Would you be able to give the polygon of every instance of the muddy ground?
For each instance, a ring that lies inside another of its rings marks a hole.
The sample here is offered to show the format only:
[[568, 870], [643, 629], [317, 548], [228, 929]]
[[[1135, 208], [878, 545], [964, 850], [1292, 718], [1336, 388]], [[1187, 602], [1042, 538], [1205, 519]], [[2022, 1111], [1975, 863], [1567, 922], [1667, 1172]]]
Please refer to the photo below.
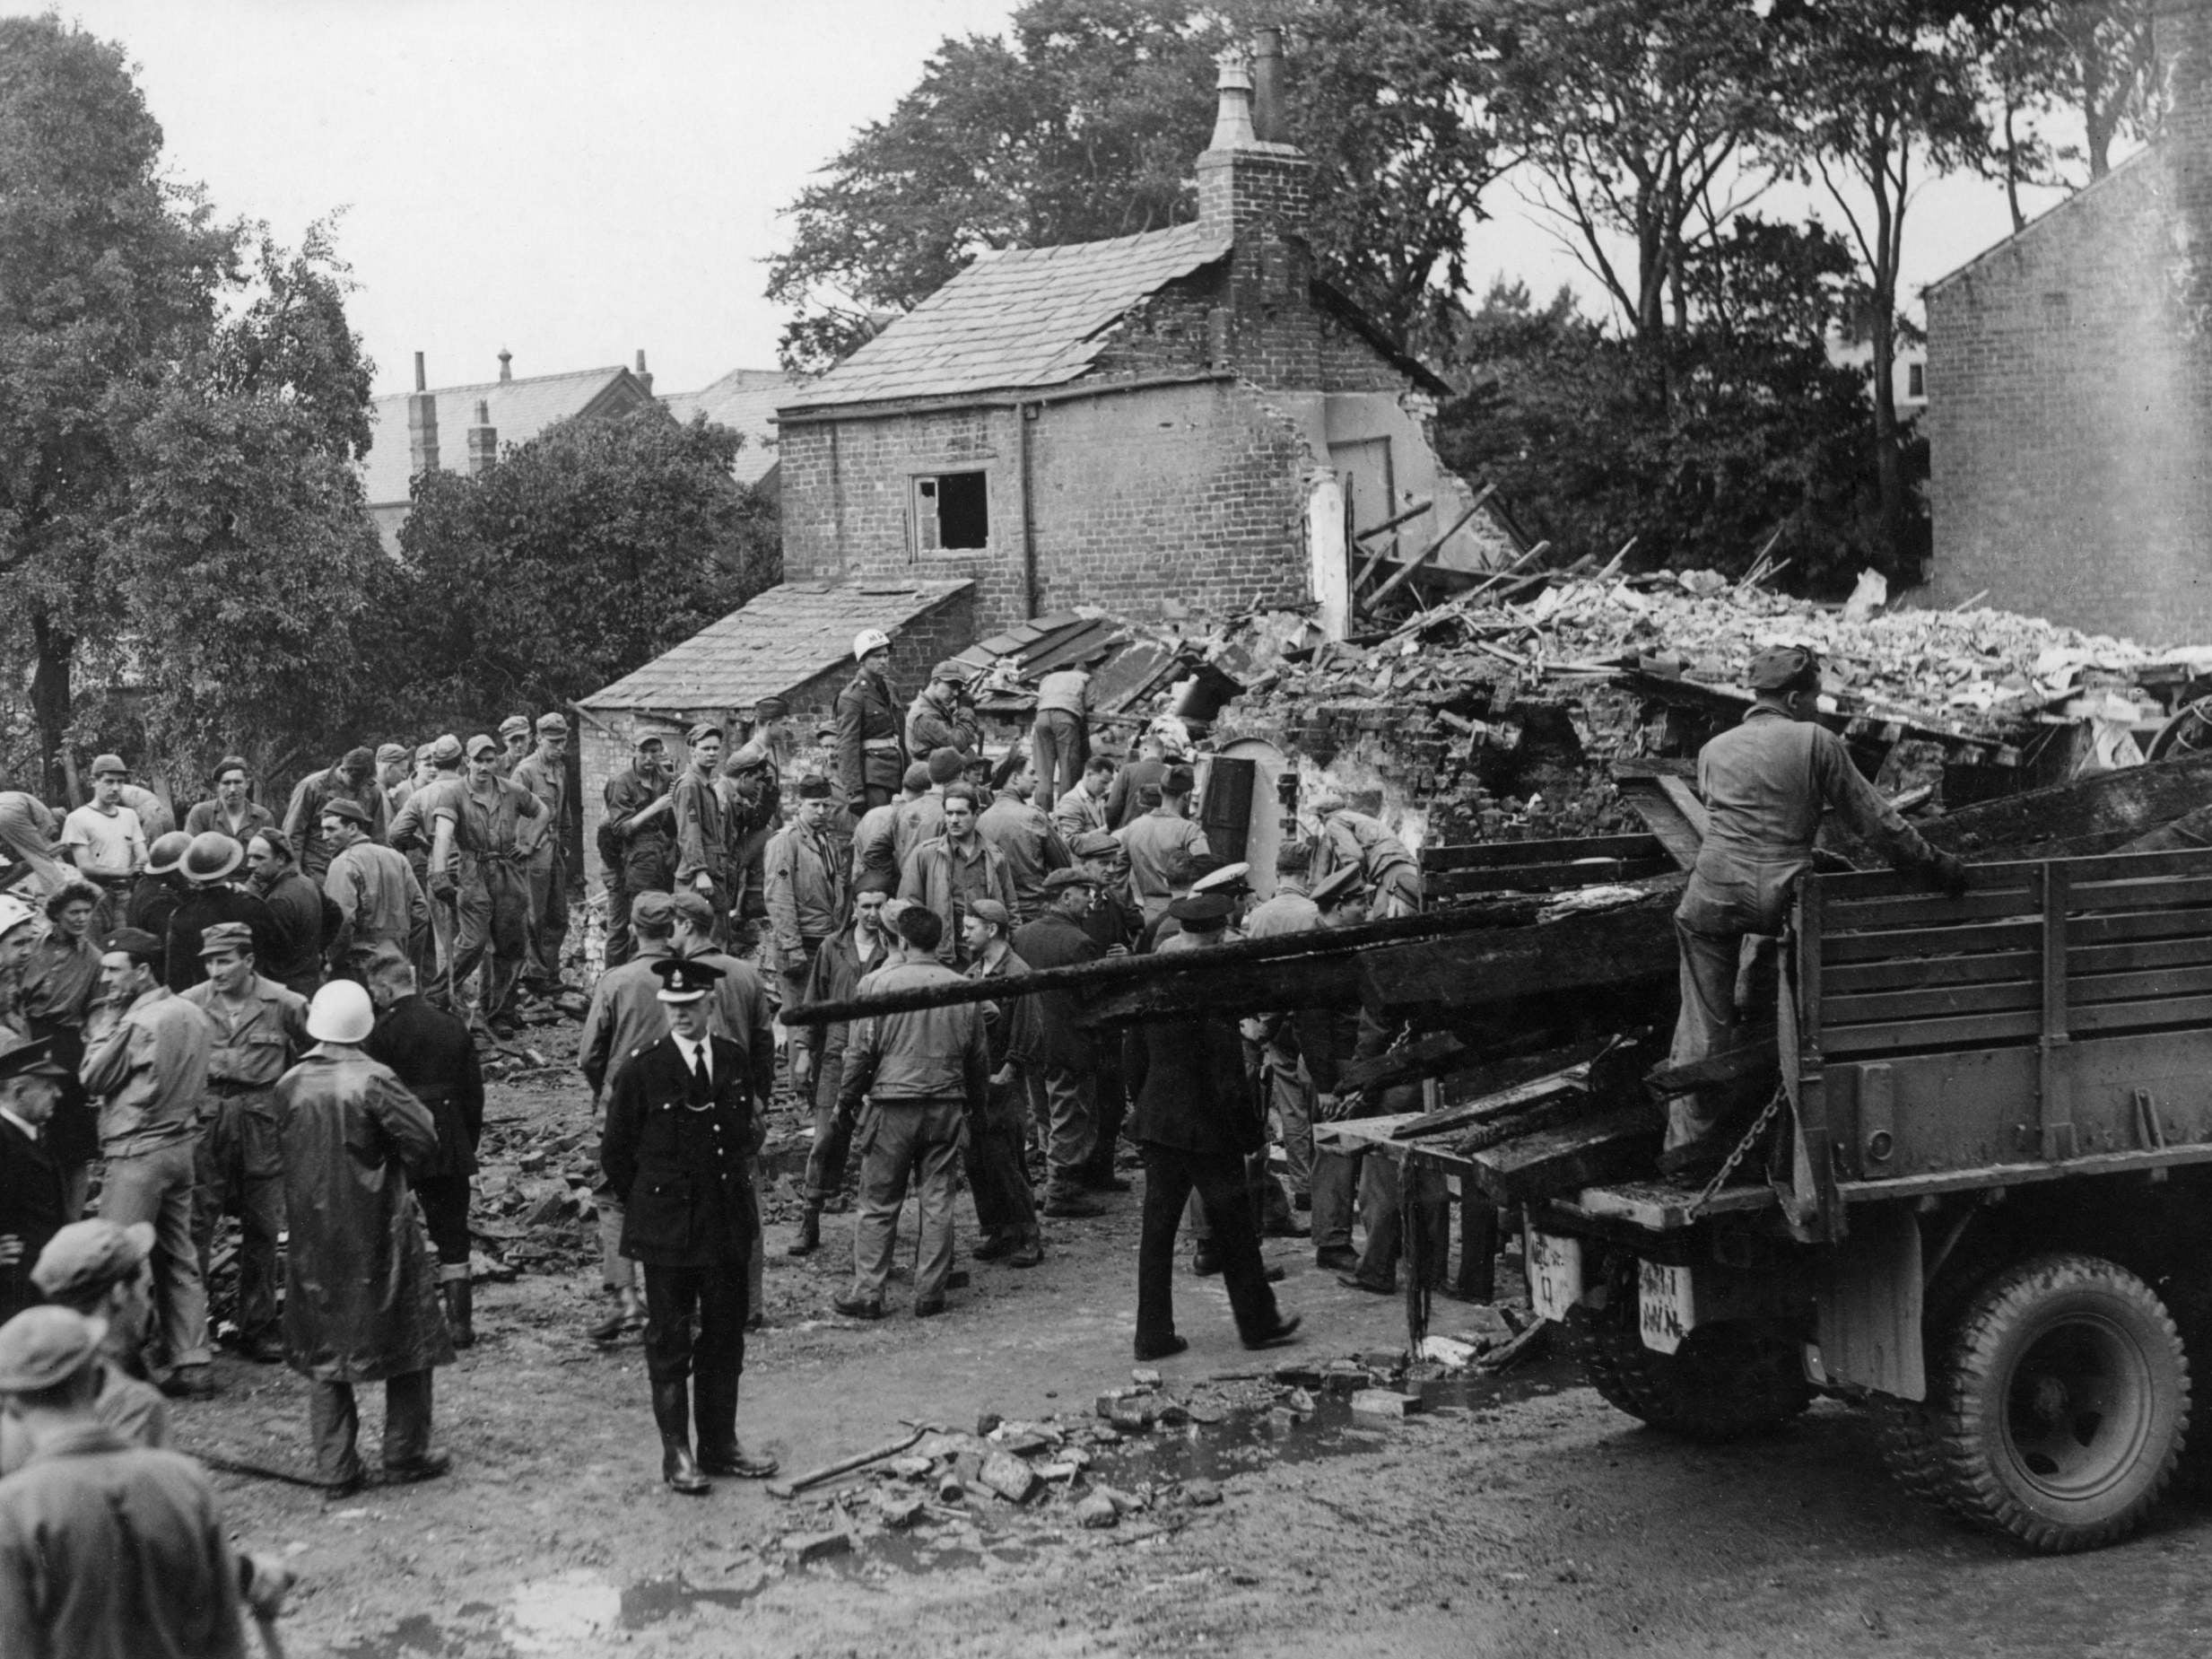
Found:
[[[559, 1213], [562, 1166], [581, 1169], [591, 1136], [583, 1089], [553, 1074], [493, 1089], [490, 1140], [492, 1252], [523, 1263], [518, 1278], [478, 1289], [479, 1344], [438, 1376], [438, 1437], [457, 1458], [452, 1478], [414, 1489], [370, 1489], [343, 1503], [267, 1475], [216, 1474], [231, 1523], [244, 1541], [288, 1552], [303, 1577], [281, 1630], [288, 1654], [382, 1659], [630, 1655], [2177, 1655], [2212, 1650], [2211, 1508], [2176, 1501], [2134, 1542], [2089, 1557], [2035, 1559], [1920, 1509], [1886, 1483], [1861, 1420], [1826, 1403], [1774, 1441], [1719, 1451], [1672, 1443], [1610, 1410], [1554, 1358], [1486, 1381], [1433, 1385], [1427, 1413], [1380, 1425], [1325, 1390], [1293, 1414], [1235, 1340], [1218, 1279], [1177, 1279], [1180, 1324], [1192, 1349], [1162, 1367], [1169, 1391], [1207, 1418], [1093, 1446], [1095, 1395], [1130, 1384], [1137, 1196], [1117, 1197], [1101, 1220], [1049, 1223], [1049, 1261], [1027, 1273], [979, 1263], [943, 1318], [852, 1325], [828, 1311], [849, 1249], [849, 1216], [811, 1262], [786, 1259], [793, 1206], [771, 1199], [766, 1329], [751, 1339], [740, 1432], [796, 1472], [903, 1435], [902, 1421], [973, 1432], [980, 1410], [1023, 1422], [1058, 1419], [1091, 1465], [1025, 1507], [981, 1492], [884, 1524], [878, 1476], [779, 1502], [757, 1484], [724, 1480], [702, 1501], [665, 1491], [637, 1349], [597, 1349], [583, 1334], [601, 1309], [583, 1223]], [[307, 1472], [304, 1389], [289, 1372], [223, 1358], [220, 1398], [178, 1411], [186, 1447], [279, 1474]], [[1299, 1241], [1276, 1240], [1285, 1309], [1304, 1315], [1304, 1341], [1266, 1360], [1325, 1361], [1403, 1347], [1400, 1305], [1341, 1288]], [[1144, 1505], [1107, 1531], [1076, 1524], [1074, 1495], [1107, 1486]], [[790, 1540], [828, 1532], [850, 1549], [801, 1565]], [[556, 1063], [573, 1044], [573, 1026], [532, 1035]], [[1474, 1314], [1440, 1298], [1433, 1328], [1449, 1333]], [[362, 1401], [372, 1462], [378, 1401]]]

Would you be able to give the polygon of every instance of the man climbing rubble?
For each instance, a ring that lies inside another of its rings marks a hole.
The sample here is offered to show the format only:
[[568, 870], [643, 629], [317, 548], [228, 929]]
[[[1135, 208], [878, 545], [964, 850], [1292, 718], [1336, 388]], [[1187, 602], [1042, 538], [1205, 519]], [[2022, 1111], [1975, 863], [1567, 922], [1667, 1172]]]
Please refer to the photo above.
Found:
[[[1750, 667], [1749, 683], [1757, 701], [1742, 723], [1707, 742], [1698, 755], [1698, 788], [1711, 816], [1699, 857], [1675, 918], [1679, 950], [1681, 1005], [1669, 1061], [1677, 1067], [1731, 1047], [1740, 1017], [1736, 991], [1747, 942], [1778, 934], [1798, 880], [1810, 868], [1822, 812], [1832, 806], [1900, 871], [1917, 874], [1955, 895], [1966, 889], [1967, 869], [1955, 855], [1931, 848], [1857, 770], [1842, 738], [1816, 722], [1822, 681], [1818, 655], [1806, 646], [1781, 646], [1762, 651]], [[1662, 1169], [1687, 1174], [1716, 1168], [1729, 1149], [1721, 1101], [1693, 1092], [1672, 1102]], [[1771, 974], [1772, 955], [1762, 952]]]

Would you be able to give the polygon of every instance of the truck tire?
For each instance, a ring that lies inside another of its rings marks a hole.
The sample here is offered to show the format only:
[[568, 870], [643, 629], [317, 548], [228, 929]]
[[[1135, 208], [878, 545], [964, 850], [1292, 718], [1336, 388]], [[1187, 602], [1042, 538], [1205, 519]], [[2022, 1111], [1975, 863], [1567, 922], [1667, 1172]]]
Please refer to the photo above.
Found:
[[1615, 1408], [1659, 1430], [1699, 1442], [1722, 1443], [1772, 1431], [1807, 1410], [1814, 1393], [1805, 1377], [1798, 1343], [1786, 1332], [1771, 1326], [1738, 1322], [1703, 1326], [1693, 1331], [1676, 1354], [1663, 1354], [1644, 1347], [1637, 1332], [1609, 1323], [1586, 1328], [1581, 1356], [1587, 1378], [1600, 1395]]
[[1941, 1425], [1933, 1404], [1877, 1394], [1869, 1401], [1869, 1413], [1882, 1462], [1889, 1474], [1910, 1496], [1941, 1508], [1950, 1506], [1950, 1494], [1944, 1459]]
[[1926, 1416], [1938, 1441], [1936, 1478], [1948, 1507], [1967, 1519], [2050, 1553], [2079, 1550], [2113, 1542], [2134, 1530], [2171, 1480], [2187, 1437], [2190, 1400], [2189, 1366], [2179, 1332], [2164, 1305], [2141, 1279], [2110, 1261], [2080, 1253], [2055, 1253], [2033, 1256], [1997, 1273], [1969, 1298], [1933, 1372]]

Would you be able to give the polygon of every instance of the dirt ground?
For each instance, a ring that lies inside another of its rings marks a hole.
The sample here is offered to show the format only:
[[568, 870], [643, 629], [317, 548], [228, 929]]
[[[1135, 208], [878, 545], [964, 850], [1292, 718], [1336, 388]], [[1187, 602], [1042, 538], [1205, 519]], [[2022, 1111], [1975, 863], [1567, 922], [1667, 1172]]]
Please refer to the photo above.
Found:
[[[1778, 1439], [1720, 1451], [1672, 1443], [1614, 1411], [1554, 1359], [1490, 1382], [1439, 1385], [1425, 1414], [1381, 1425], [1324, 1393], [1303, 1415], [1244, 1410], [1096, 1446], [1085, 1480], [1154, 1501], [1111, 1530], [1080, 1529], [1065, 1497], [1023, 1508], [986, 1494], [929, 1507], [904, 1530], [875, 1524], [861, 1481], [779, 1502], [756, 1483], [721, 1480], [703, 1501], [664, 1490], [638, 1349], [599, 1350], [582, 1333], [603, 1307], [578, 1226], [573, 1247], [478, 1294], [479, 1344], [438, 1376], [438, 1436], [457, 1459], [452, 1478], [330, 1504], [303, 1484], [224, 1471], [216, 1481], [240, 1540], [288, 1553], [303, 1577], [281, 1630], [287, 1653], [357, 1659], [517, 1659], [525, 1655], [2126, 1655], [2207, 1652], [2212, 1609], [2202, 1567], [2212, 1512], [2177, 1501], [2137, 1541], [2087, 1558], [2032, 1559], [1920, 1508], [1886, 1483], [1858, 1416], [1825, 1403]], [[787, 1259], [790, 1205], [771, 1201], [766, 1329], [750, 1340], [740, 1433], [796, 1472], [900, 1436], [903, 1421], [972, 1431], [980, 1411], [1095, 1429], [1094, 1396], [1130, 1382], [1137, 1195], [1098, 1220], [1049, 1223], [1048, 1263], [1026, 1273], [979, 1263], [944, 1317], [854, 1325], [828, 1312], [849, 1255], [849, 1216], [811, 1262]], [[1162, 1366], [1170, 1387], [1403, 1347], [1403, 1310], [1318, 1272], [1303, 1241], [1275, 1240], [1284, 1306], [1306, 1321], [1296, 1348], [1254, 1357], [1237, 1346], [1219, 1280], [1178, 1276], [1179, 1323], [1191, 1350]], [[178, 1411], [185, 1447], [276, 1472], [306, 1473], [304, 1388], [288, 1371], [222, 1359], [220, 1398]], [[544, 1079], [492, 1091], [493, 1144], [589, 1130], [582, 1086]], [[855, 1541], [849, 1551], [802, 1566], [787, 1547], [793, 1535], [837, 1531]], [[1470, 1311], [1440, 1298], [1433, 1328], [1449, 1333]], [[1273, 1390], [1231, 1381], [1219, 1397], [1264, 1401]], [[570, 1026], [542, 1034], [545, 1049], [573, 1047]], [[371, 1461], [378, 1410], [362, 1401]]]

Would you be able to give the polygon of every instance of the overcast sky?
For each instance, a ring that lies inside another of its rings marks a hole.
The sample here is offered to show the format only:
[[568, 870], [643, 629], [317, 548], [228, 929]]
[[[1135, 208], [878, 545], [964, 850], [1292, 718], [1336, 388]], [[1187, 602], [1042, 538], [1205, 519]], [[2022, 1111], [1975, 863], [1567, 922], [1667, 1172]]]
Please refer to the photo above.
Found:
[[[519, 375], [628, 362], [642, 347], [662, 392], [696, 389], [736, 366], [773, 366], [781, 316], [762, 298], [765, 258], [783, 243], [779, 212], [858, 126], [887, 113], [944, 35], [997, 31], [1014, 6], [1006, 0], [75, 0], [63, 14], [127, 48], [179, 177], [203, 182], [224, 214], [266, 220], [289, 242], [314, 218], [344, 207], [340, 242], [361, 285], [352, 313], [379, 367], [379, 391], [407, 389], [414, 351], [426, 352], [432, 385], [494, 378], [502, 345]], [[2010, 228], [1995, 187], [1942, 184], [1915, 206], [1908, 275], [1923, 282], [1962, 262]], [[1478, 288], [1501, 271], [1546, 291], [1576, 273], [1545, 231], [1502, 189], [1472, 243]]]

